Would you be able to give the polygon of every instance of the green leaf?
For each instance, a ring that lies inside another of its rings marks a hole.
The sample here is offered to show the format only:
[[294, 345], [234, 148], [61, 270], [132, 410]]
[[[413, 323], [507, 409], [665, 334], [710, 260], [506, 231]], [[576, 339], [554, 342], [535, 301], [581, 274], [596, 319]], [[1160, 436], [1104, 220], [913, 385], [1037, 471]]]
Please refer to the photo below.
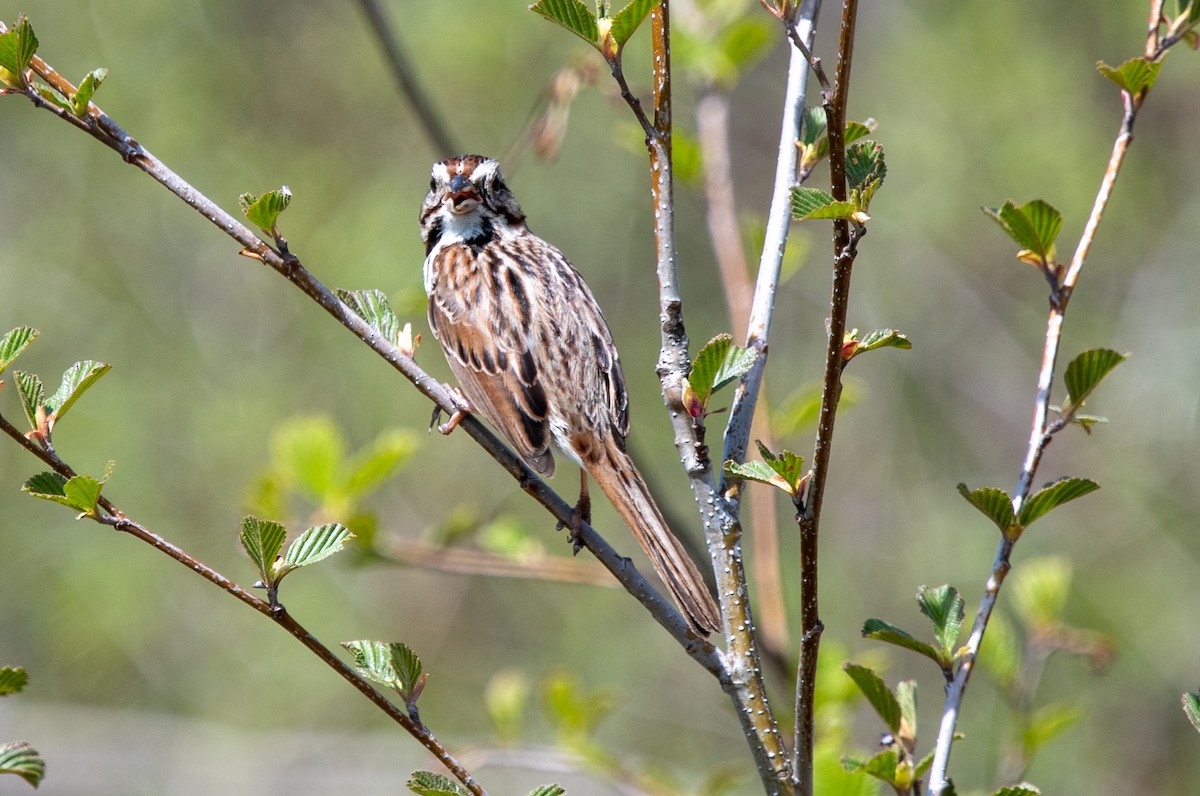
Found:
[[915, 680], [905, 680], [898, 683], [895, 692], [896, 700], [900, 708], [901, 720], [901, 730], [899, 734], [905, 737], [906, 744], [914, 742], [917, 736], [917, 684]]
[[404, 644], [397, 642], [362, 641], [342, 642], [342, 646], [352, 654], [356, 668], [363, 677], [396, 690], [411, 705], [419, 695], [425, 679], [419, 658]]
[[860, 689], [888, 729], [894, 734], [900, 731], [901, 708], [894, 694], [878, 674], [869, 668], [851, 663], [846, 663], [842, 668]]
[[74, 113], [73, 103], [56, 90], [52, 88], [44, 86], [37, 86], [36, 89], [39, 95], [46, 101], [70, 113]]
[[1072, 478], [1063, 478], [1044, 487], [1029, 497], [1022, 506], [1018, 520], [1021, 527], [1027, 527], [1034, 521], [1058, 506], [1099, 489], [1099, 484], [1088, 479]]
[[417, 442], [412, 433], [406, 430], [392, 429], [381, 433], [371, 444], [354, 455], [348, 464], [346, 477], [342, 487], [348, 498], [359, 499], [367, 495], [404, 465], [417, 448]]
[[69, 479], [56, 473], [44, 472], [29, 479], [22, 487], [22, 491], [38, 498], [52, 501], [88, 515], [94, 515], [103, 483], [87, 476], [75, 476]]
[[393, 344], [398, 344], [401, 328], [401, 324], [384, 293], [378, 289], [354, 291], [335, 289], [336, 296], [387, 341]]
[[766, 462], [757, 460], [740, 463], [728, 459], [724, 466], [724, 472], [729, 476], [774, 486], [790, 494], [794, 494], [792, 486], [783, 478]]
[[726, 462], [724, 470], [728, 475], [774, 486], [794, 496], [798, 494], [803, 487], [805, 478], [804, 461], [802, 457], [786, 449], [777, 454], [773, 453], [760, 441], [755, 441], [764, 460], [739, 463], [730, 460]]
[[995, 791], [991, 796], [1040, 796], [1041, 790], [1032, 785], [1027, 783], [1022, 783], [1017, 785], [1004, 787]]
[[530, 793], [529, 796], [563, 796], [567, 792], [562, 787], [556, 784], [552, 784], [550, 785], [540, 786]]
[[280, 523], [260, 519], [251, 515], [244, 518], [242, 522], [241, 542], [243, 547], [256, 566], [263, 582], [268, 584], [273, 583], [272, 575], [275, 563], [286, 537], [286, 529]]
[[38, 331], [30, 327], [17, 327], [8, 332], [0, 341], [0, 373], [7, 369], [17, 358], [39, 335]]
[[842, 761], [843, 767], [848, 771], [867, 774], [889, 784], [894, 784], [897, 780], [899, 761], [899, 753], [895, 748], [890, 748], [865, 761], [848, 756], [843, 756]]
[[39, 409], [45, 405], [44, 387], [40, 379], [37, 375], [23, 371], [13, 371], [13, 377], [17, 390], [19, 399], [28, 421], [32, 429], [37, 429], [39, 424], [38, 419]]
[[288, 572], [320, 561], [342, 550], [346, 542], [355, 536], [344, 526], [337, 522], [309, 528], [297, 537], [289, 547], [283, 561], [278, 569], [280, 579]]
[[12, 74], [20, 83], [19, 88], [24, 88], [24, 74], [38, 46], [38, 41], [25, 14], [20, 14], [16, 25], [6, 33], [0, 35], [0, 66]]
[[600, 40], [596, 16], [579, 0], [540, 0], [529, 7], [529, 9], [562, 26], [597, 48]]
[[848, 201], [839, 202], [834, 200], [831, 193], [818, 189], [798, 187], [792, 189], [792, 215], [797, 220], [850, 218], [855, 211], [853, 204]]
[[730, 334], [720, 334], [709, 341], [695, 357], [688, 379], [693, 391], [702, 404], [707, 404], [710, 395], [738, 378], [750, 369], [757, 358], [757, 351], [734, 345]]
[[1082, 717], [1079, 708], [1072, 704], [1064, 702], [1057, 702], [1042, 707], [1034, 712], [1022, 734], [1022, 742], [1028, 753], [1027, 759], [1033, 757], [1037, 751], [1078, 721]]
[[827, 117], [824, 107], [820, 105], [806, 106], [804, 110], [800, 141], [806, 145], [812, 145], [825, 136], [827, 131]]
[[1043, 200], [1034, 200], [1018, 207], [1009, 199], [1001, 208], [982, 208], [984, 212], [996, 221], [1023, 250], [1028, 250], [1036, 255], [1045, 263], [1052, 263], [1055, 254], [1054, 242], [1061, 229], [1062, 214]]
[[0, 696], [4, 696], [20, 692], [28, 682], [28, 676], [24, 668], [4, 666], [6, 667], [0, 667]]
[[612, 695], [605, 691], [585, 692], [570, 673], [559, 673], [547, 677], [543, 684], [543, 696], [547, 711], [563, 741], [571, 745], [586, 739], [612, 710], [613, 704]]
[[911, 650], [929, 658], [943, 668], [949, 666], [949, 661], [943, 659], [938, 649], [928, 642], [920, 641], [903, 630], [880, 619], [873, 618], [867, 620], [864, 624], [861, 632], [863, 637], [878, 640]]
[[470, 796], [469, 792], [458, 783], [443, 775], [426, 771], [414, 771], [406, 784], [409, 789], [420, 796]]
[[847, 145], [852, 143], [874, 133], [878, 126], [877, 122], [872, 118], [868, 118], [865, 122], [847, 121], [844, 136], [844, 141]]
[[[978, 654], [978, 660], [994, 681], [1004, 690], [1015, 684], [1020, 672], [1021, 652], [1016, 631], [1011, 622], [1000, 611], [993, 611]], [[1018, 571], [1025, 570], [1023, 565]]]
[[1068, 395], [1067, 406], [1063, 408], [1064, 413], [1069, 412], [1081, 406], [1103, 379], [1117, 366], [1127, 359], [1128, 355], [1109, 349], [1091, 349], [1081, 353], [1068, 364], [1064, 374], [1064, 380]]
[[911, 351], [912, 343], [905, 335], [894, 329], [878, 329], [869, 331], [859, 339], [857, 328], [847, 335], [847, 341], [843, 348], [843, 359], [847, 361], [863, 353], [882, 347], [892, 347]]
[[330, 418], [323, 416], [293, 418], [276, 428], [272, 434], [270, 446], [273, 465], [287, 485], [319, 505], [324, 504], [338, 487], [339, 475], [346, 458], [345, 444], [340, 431]]
[[484, 692], [484, 703], [496, 737], [502, 743], [510, 744], [518, 740], [529, 695], [529, 681], [520, 671], [513, 669], [502, 669], [491, 675]]
[[1142, 95], [1152, 87], [1162, 66], [1163, 61], [1151, 62], [1142, 57], [1135, 57], [1114, 68], [1099, 60], [1096, 64], [1098, 71], [1128, 93], [1135, 96]]
[[104, 68], [98, 68], [89, 72], [80, 83], [75, 95], [72, 99], [72, 110], [76, 116], [81, 117], [86, 114], [90, 100], [107, 76], [108, 70]]
[[846, 147], [846, 175], [848, 186], [852, 189], [862, 189], [874, 182], [882, 183], [886, 176], [886, 167], [882, 145], [875, 141], [868, 139]]
[[25, 741], [18, 741], [9, 743], [0, 744], [0, 774], [15, 774], [23, 779], [36, 789], [45, 775], [45, 765], [44, 761], [35, 749]]
[[111, 365], [90, 360], [75, 363], [63, 374], [62, 381], [57, 391], [46, 403], [47, 412], [53, 422], [59, 421], [82, 396], [89, 389], [104, 375], [111, 370]]
[[660, 0], [633, 0], [612, 18], [611, 35], [619, 47], [623, 46], [632, 36], [635, 31], [650, 14], [653, 9], [659, 4]]
[[917, 593], [917, 600], [920, 611], [930, 619], [934, 627], [935, 637], [946, 659], [952, 659], [965, 614], [964, 608], [965, 604], [955, 587], [943, 585], [935, 588], [920, 587]]
[[259, 228], [266, 234], [272, 237], [278, 237], [277, 219], [290, 203], [292, 195], [289, 187], [285, 185], [278, 189], [257, 196], [247, 193], [240, 196], [241, 207], [248, 220]]
[[1011, 499], [1005, 491], [994, 487], [983, 487], [970, 492], [964, 483], [959, 483], [956, 488], [965, 499], [996, 524], [1003, 534], [1008, 534], [1015, 524], [1015, 517]]
[[1182, 693], [1181, 699], [1183, 710], [1189, 721], [1196, 730], [1200, 733], [1200, 692]]
[[1068, 558], [1057, 556], [1046, 556], [1029, 560], [1014, 570], [1009, 577], [1015, 610], [1030, 627], [1058, 625], [1061, 621], [1069, 594], [1073, 575], [1073, 566]]

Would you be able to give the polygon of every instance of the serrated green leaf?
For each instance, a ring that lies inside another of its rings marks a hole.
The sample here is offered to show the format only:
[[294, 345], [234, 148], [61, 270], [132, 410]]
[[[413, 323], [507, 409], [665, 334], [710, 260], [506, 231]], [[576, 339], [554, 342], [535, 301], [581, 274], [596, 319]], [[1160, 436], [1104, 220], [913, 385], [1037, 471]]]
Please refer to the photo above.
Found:
[[1069, 559], [1059, 556], [1044, 556], [1027, 561], [1013, 571], [1009, 578], [1015, 610], [1029, 626], [1044, 626], [1057, 624], [1061, 621], [1068, 597], [1073, 576], [1073, 568]]
[[1090, 493], [1100, 488], [1097, 483], [1088, 479], [1072, 478], [1064, 478], [1042, 488], [1028, 498], [1022, 506], [1018, 520], [1021, 527], [1027, 527], [1034, 521], [1053, 509], [1065, 503]]
[[31, 327], [17, 327], [8, 332], [0, 342], [0, 374], [5, 370], [16, 360], [18, 356], [36, 340], [39, 335], [38, 331]]
[[336, 522], [324, 525], [311, 527], [298, 536], [289, 547], [280, 567], [280, 577], [287, 572], [318, 562], [340, 551], [348, 540], [355, 536], [344, 526]]
[[270, 583], [275, 561], [279, 554], [286, 536], [286, 529], [280, 523], [260, 519], [251, 515], [244, 518], [242, 522], [241, 542], [243, 547], [256, 566], [264, 583]]
[[877, 618], [867, 619], [861, 630], [863, 637], [878, 640], [911, 650], [931, 659], [941, 667], [947, 666], [949, 662], [944, 660], [941, 656], [938, 649], [931, 644], [917, 639], [898, 627]]
[[1189, 721], [1196, 730], [1200, 733], [1200, 692], [1184, 693], [1181, 695], [1182, 708]]
[[633, 0], [612, 18], [611, 35], [617, 43], [618, 47], [622, 47], [632, 36], [635, 31], [650, 14], [653, 9], [659, 4], [660, 0]]
[[426, 771], [414, 771], [406, 784], [409, 789], [420, 796], [470, 796], [469, 792], [458, 783], [443, 775]]
[[874, 133], [878, 126], [876, 119], [869, 118], [863, 122], [851, 121], [847, 121], [844, 136], [844, 142], [848, 145], [854, 142]]
[[1128, 355], [1109, 349], [1100, 348], [1084, 351], [1069, 363], [1063, 376], [1068, 395], [1067, 405], [1062, 411], [1069, 411], [1080, 406], [1090, 395], [1104, 378], [1116, 367], [1127, 359]]
[[996, 524], [1003, 534], [1008, 534], [1015, 524], [1015, 517], [1011, 499], [1005, 491], [994, 487], [983, 487], [970, 492], [965, 484], [961, 483], [956, 486], [960, 494], [971, 504]]
[[1102, 74], [1128, 93], [1135, 96], [1143, 94], [1151, 88], [1155, 82], [1162, 65], [1163, 61], [1151, 62], [1142, 57], [1136, 57], [1126, 61], [1116, 68], [1110, 66], [1102, 61], [1097, 61], [1096, 67]]
[[13, 377], [18, 393], [18, 397], [31, 428], [36, 429], [38, 425], [38, 409], [46, 404], [43, 384], [37, 375], [23, 371], [13, 371]]
[[1040, 796], [1041, 792], [1038, 788], [1027, 783], [1022, 783], [1017, 785], [1004, 787], [995, 791], [991, 796]]
[[339, 486], [338, 477], [346, 459], [345, 444], [340, 431], [330, 418], [324, 416], [294, 417], [273, 430], [270, 446], [273, 466], [286, 484], [317, 504], [322, 506]]
[[335, 295], [387, 341], [393, 344], [397, 344], [402, 325], [384, 293], [378, 289], [352, 291], [335, 288]]
[[56, 422], [60, 421], [74, 404], [104, 375], [112, 369], [110, 364], [89, 360], [74, 363], [63, 375], [62, 381], [57, 391], [46, 403], [47, 414]]
[[69, 100], [56, 90], [52, 88], [38, 85], [36, 89], [38, 93], [45, 101], [62, 109], [73, 114], [73, 105]]
[[757, 482], [773, 486], [794, 495], [794, 487], [784, 478], [767, 462], [757, 460], [740, 463], [728, 459], [724, 466], [724, 472], [729, 476]]
[[75, 95], [72, 99], [72, 109], [75, 115], [81, 117], [86, 113], [90, 100], [107, 76], [108, 70], [104, 68], [98, 68], [89, 72], [80, 83]]
[[1035, 200], [1019, 206], [1009, 199], [1001, 208], [982, 208], [985, 213], [999, 224], [1022, 249], [1031, 251], [1048, 263], [1053, 261], [1055, 252], [1054, 243], [1061, 229], [1062, 221], [1062, 214], [1043, 200]]
[[420, 659], [405, 645], [398, 642], [387, 643], [378, 641], [361, 640], [357, 641], [342, 642], [342, 646], [352, 654], [356, 668], [363, 677], [396, 690], [409, 703], [415, 702], [424, 681]]
[[251, 194], [242, 194], [239, 200], [243, 211], [249, 221], [259, 228], [266, 234], [273, 237], [278, 237], [277, 221], [280, 215], [290, 204], [292, 194], [289, 187], [285, 185], [278, 189], [270, 191], [260, 196], [255, 196]]
[[827, 117], [824, 107], [820, 105], [804, 107], [800, 141], [806, 145], [813, 145], [827, 133]]
[[933, 588], [921, 586], [917, 593], [917, 600], [920, 611], [930, 619], [934, 627], [935, 636], [946, 660], [952, 658], [965, 615], [965, 603], [955, 588], [947, 584]]
[[846, 770], [851, 772], [864, 773], [889, 784], [895, 783], [898, 774], [899, 754], [896, 749], [888, 749], [864, 761], [848, 756], [843, 756], [842, 763]]
[[540, 786], [530, 793], [529, 796], [563, 796], [567, 792], [562, 787], [556, 784], [552, 784], [550, 785]]
[[845, 354], [846, 359], [850, 359], [863, 353], [882, 347], [892, 347], [911, 351], [912, 343], [905, 335], [894, 329], [876, 329], [868, 332], [860, 338], [854, 333], [848, 343], [854, 343], [852, 350]]
[[540, 0], [529, 7], [529, 9], [560, 25], [594, 46], [599, 46], [599, 34], [596, 17], [580, 0]]
[[694, 360], [688, 380], [697, 398], [702, 404], [706, 404], [713, 393], [735, 380], [750, 369], [757, 357], [757, 351], [734, 345], [730, 334], [720, 334], [713, 338], [703, 347]]
[[403, 466], [419, 446], [413, 433], [406, 430], [392, 429], [382, 433], [368, 446], [363, 448], [350, 459], [342, 488], [348, 498], [354, 500], [363, 498]]
[[24, 88], [24, 73], [37, 49], [38, 42], [26, 14], [20, 14], [16, 25], [6, 33], [0, 35], [0, 66], [9, 71], [18, 80], [23, 81], [19, 87]]
[[896, 700], [900, 708], [902, 724], [901, 734], [907, 734], [908, 741], [915, 741], [917, 734], [917, 684], [915, 680], [905, 680], [898, 683], [895, 692]]
[[52, 501], [87, 514], [94, 514], [97, 501], [101, 490], [102, 484], [95, 479], [85, 476], [76, 476], [69, 479], [56, 473], [44, 472], [29, 479], [22, 487], [22, 491], [38, 498]]
[[893, 734], [900, 731], [901, 708], [894, 694], [878, 674], [869, 668], [851, 663], [847, 663], [842, 667], [846, 673], [857, 685], [886, 726]]
[[852, 189], [860, 189], [872, 182], [882, 182], [886, 177], [886, 165], [882, 145], [875, 141], [868, 139], [846, 147], [846, 177], [848, 186]]
[[28, 676], [26, 671], [22, 668], [5, 666], [0, 668], [0, 696], [4, 696], [20, 692], [28, 684]]
[[760, 440], [756, 440], [757, 447], [765, 463], [787, 483], [791, 494], [796, 494], [799, 490], [805, 475], [803, 457], [785, 449], [776, 454], [768, 449]]
[[25, 741], [17, 741], [8, 743], [0, 744], [0, 774], [13, 774], [19, 776], [36, 789], [45, 775], [45, 762], [34, 748]]
[[409, 695], [422, 683], [422, 665], [420, 659], [412, 650], [402, 643], [389, 644], [389, 650], [392, 660], [392, 666], [403, 687], [399, 690], [404, 694]]
[[792, 188], [792, 215], [797, 220], [848, 218], [856, 211], [854, 205], [847, 201], [835, 201], [830, 193], [822, 190], [802, 187]]

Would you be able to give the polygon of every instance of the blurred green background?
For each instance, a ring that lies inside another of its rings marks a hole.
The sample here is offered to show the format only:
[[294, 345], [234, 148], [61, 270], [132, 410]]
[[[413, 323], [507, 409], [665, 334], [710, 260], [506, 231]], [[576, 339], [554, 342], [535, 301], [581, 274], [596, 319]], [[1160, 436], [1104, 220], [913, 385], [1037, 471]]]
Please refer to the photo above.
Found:
[[[903, 329], [915, 348], [866, 356], [849, 370], [851, 406], [840, 416], [822, 536], [824, 638], [857, 660], [879, 647], [858, 638], [862, 620], [875, 615], [924, 633], [912, 596], [919, 584], [955, 583], [973, 611], [994, 556], [995, 531], [953, 491], [956, 482], [1012, 488], [1026, 443], [1046, 311], [1045, 284], [978, 207], [1042, 197], [1064, 212], [1063, 258], [1083, 227], [1120, 118], [1118, 92], [1092, 68], [1141, 53], [1147, 2], [900, 2], [863, 4], [850, 116], [878, 118], [890, 170], [857, 262], [850, 325]], [[294, 415], [328, 414], [356, 448], [390, 427], [413, 432], [417, 457], [372, 500], [382, 535], [423, 536], [459, 511], [512, 518], [555, 554], [567, 550], [550, 519], [464, 436], [426, 436], [430, 404], [303, 296], [110, 150], [17, 97], [0, 97], [0, 332], [27, 323], [43, 333], [19, 363], [52, 383], [71, 362], [94, 357], [115, 366], [54, 435], [60, 454], [84, 472], [118, 462], [107, 494], [134, 517], [245, 585], [254, 577], [235, 540], [252, 484], [269, 464], [271, 430]], [[1114, 638], [1118, 657], [1102, 677], [1063, 655], [1049, 660], [1037, 701], [1079, 700], [1081, 719], [1040, 754], [1027, 776], [1048, 793], [1191, 794], [1200, 780], [1200, 740], [1179, 711], [1179, 692], [1200, 687], [1198, 421], [1196, 220], [1200, 211], [1200, 59], [1183, 48], [1171, 54], [1136, 129], [1136, 141], [1067, 320], [1064, 355], [1099, 345], [1133, 353], [1089, 406], [1112, 421], [1088, 438], [1072, 428], [1052, 443], [1039, 475], [1093, 477], [1104, 490], [1042, 520], [1018, 546], [1015, 564], [1046, 553], [1069, 557], [1076, 572], [1065, 618]], [[0, 706], [0, 739], [27, 738], [48, 760], [47, 794], [396, 793], [410, 770], [434, 765], [408, 739], [280, 631], [153, 551], [18, 491], [40, 465], [10, 442], [0, 447], [0, 663], [27, 667], [32, 686]], [[450, 376], [424, 325], [418, 211], [434, 153], [397, 95], [356, 2], [202, 0], [29, 0], [0, 4], [0, 19], [29, 13], [46, 60], [73, 80], [99, 65], [110, 70], [96, 103], [168, 165], [230, 211], [240, 195], [288, 184], [296, 196], [282, 223], [293, 249], [328, 286], [381, 289], [427, 338], [417, 360], [443, 380]], [[495, 671], [517, 670], [534, 683], [559, 670], [574, 670], [583, 689], [611, 691], [614, 708], [597, 739], [634, 769], [653, 764], [689, 788], [718, 765], [749, 772], [749, 758], [725, 696], [621, 591], [438, 574], [341, 558], [288, 580], [284, 602], [321, 639], [403, 639], [432, 671], [421, 716], [456, 749], [490, 740], [482, 693]], [[658, 344], [647, 168], [627, 112], [603, 79], [576, 101], [560, 157], [550, 164], [526, 157], [508, 177], [537, 232], [562, 248], [591, 282], [621, 347], [635, 415], [631, 448], [678, 516], [693, 516], [653, 377]], [[464, 150], [502, 155], [522, 133], [552, 73], [583, 50], [572, 37], [527, 11], [525, 2], [436, 3], [391, 1], [386, 6], [425, 84]], [[828, 288], [828, 230], [810, 223], [792, 229], [806, 263], [780, 290], [768, 388], [775, 407], [818, 380]], [[744, 78], [733, 98], [735, 179], [742, 212], [761, 216], [769, 198], [786, 55], [781, 43]], [[695, 344], [729, 328], [696, 191], [680, 185], [678, 228], [687, 328]], [[989, 788], [1012, 729], [1009, 709], [985, 676], [974, 678], [951, 768], [961, 789]], [[478, 771], [493, 793], [522, 792], [554, 779], [590, 795], [620, 792], [592, 778], [499, 766]], [[892, 653], [888, 679], [919, 678], [923, 749], [929, 749], [941, 704], [941, 678], [925, 663]], [[629, 48], [630, 82], [646, 94], [646, 31]], [[597, 525], [625, 552], [634, 547], [607, 505], [597, 506]], [[783, 504], [783, 565], [795, 604], [795, 539]], [[694, 92], [680, 75], [675, 122], [694, 130]], [[866, 751], [878, 744], [879, 724], [861, 713], [850, 746]], [[547, 720], [531, 709], [526, 741], [552, 741]], [[831, 65], [832, 5], [821, 22], [818, 50]], [[781, 441], [808, 456], [812, 431], [804, 427]], [[0, 408], [13, 421], [21, 415], [9, 384]], [[570, 498], [577, 482], [566, 466], [554, 484]], [[775, 707], [786, 715], [791, 694], [775, 680]], [[305, 528], [304, 507], [295, 504], [289, 527]], [[752, 775], [735, 792], [759, 792]]]

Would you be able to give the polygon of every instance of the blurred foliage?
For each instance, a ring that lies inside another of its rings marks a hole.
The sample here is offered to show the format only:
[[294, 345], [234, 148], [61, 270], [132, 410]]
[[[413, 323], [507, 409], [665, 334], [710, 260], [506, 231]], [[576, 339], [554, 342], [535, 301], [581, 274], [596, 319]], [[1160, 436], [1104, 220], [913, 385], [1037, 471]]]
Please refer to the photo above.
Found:
[[[918, 583], [954, 583], [973, 605], [994, 551], [974, 509], [953, 495], [956, 482], [1003, 484], [1017, 473], [1029, 426], [1046, 303], [1042, 277], [1011, 265], [1011, 246], [978, 211], [1014, 197], [1039, 196], [1062, 212], [1061, 250], [1078, 237], [1102, 173], [1121, 111], [1115, 89], [1093, 64], [1120, 64], [1141, 48], [1146, 2], [970, 4], [936, 0], [874, 4], [863, 10], [849, 117], [878, 119], [888, 155], [888, 188], [875, 196], [856, 271], [851, 323], [860, 328], [901, 328], [915, 347], [903, 357], [872, 356], [855, 365], [855, 403], [839, 422], [822, 545], [826, 651], [847, 647], [821, 674], [835, 688], [841, 663], [874, 645], [857, 637], [864, 617], [894, 615]], [[28, 324], [44, 335], [20, 360], [32, 372], [59, 372], [85, 355], [114, 366], [54, 438], [60, 453], [86, 473], [119, 463], [104, 492], [155, 530], [237, 579], [252, 577], [236, 542], [247, 485], [274, 465], [271, 434], [283, 418], [326, 415], [348, 440], [375, 440], [384, 428], [424, 434], [430, 405], [306, 300], [113, 153], [17, 97], [0, 97], [0, 332]], [[1027, 771], [1048, 792], [1191, 794], [1200, 773], [1193, 732], [1175, 700], [1195, 683], [1192, 595], [1200, 577], [1197, 476], [1200, 272], [1191, 265], [1200, 197], [1196, 60], [1181, 50], [1160, 73], [1067, 320], [1066, 352], [1102, 346], [1136, 353], [1088, 404], [1112, 420], [1090, 437], [1067, 430], [1045, 455], [1042, 474], [1093, 477], [1105, 490], [1043, 519], [1023, 538], [1013, 577], [1034, 556], [1053, 551], [1074, 564], [1063, 620], [1110, 636], [1120, 649], [1102, 683], [1079, 679], [1069, 661], [1047, 660], [1038, 693], [1087, 706]], [[55, 753], [43, 793], [392, 792], [423, 757], [281, 633], [159, 557], [18, 491], [39, 464], [11, 444], [0, 447], [0, 649], [38, 673], [38, 688], [5, 707], [4, 719]], [[294, 197], [279, 225], [291, 248], [330, 286], [383, 290], [418, 332], [422, 252], [416, 218], [432, 161], [454, 153], [428, 151], [353, 4], [31, 0], [0, 15], [30, 14], [44, 56], [67, 76], [109, 70], [95, 102], [177, 172], [232, 211], [242, 193], [287, 183]], [[288, 585], [288, 608], [324, 639], [405, 638], [437, 679], [421, 701], [422, 716], [453, 746], [486, 739], [482, 696], [497, 671], [571, 671], [582, 694], [620, 694], [594, 738], [607, 753], [667, 767], [680, 788], [699, 788], [706, 774], [749, 764], [726, 698], [621, 592], [557, 584], [455, 577], [408, 569], [348, 568], [337, 559]], [[613, 325], [629, 380], [635, 431], [629, 443], [679, 516], [693, 516], [653, 378], [658, 336], [645, 154], [622, 144], [630, 119], [604, 78], [576, 96], [555, 164], [528, 160], [509, 176], [535, 231], [562, 248], [587, 277]], [[499, 155], [521, 134], [554, 75], [586, 46], [529, 13], [524, 3], [472, 3], [468, 25], [456, 3], [390, 3], [418, 73], [469, 150]], [[557, 545], [552, 523], [463, 437], [426, 440], [412, 465], [358, 502], [390, 532], [414, 535], [442, 523], [467, 494], [486, 516], [512, 514]], [[749, 228], [769, 197], [786, 55], [781, 40], [761, 50], [751, 28], [696, 67], [733, 90], [734, 176]], [[826, 228], [794, 224], [791, 245], [808, 259], [781, 288], [767, 384], [778, 407], [819, 375], [828, 289]], [[677, 226], [686, 316], [694, 342], [729, 331], [696, 192], [681, 185]], [[1001, 689], [974, 682], [953, 763], [960, 789], [991, 789], [1014, 726]], [[818, 747], [818, 771], [846, 778], [837, 757], [878, 740], [843, 704]], [[633, 90], [648, 94], [648, 55], [640, 34], [622, 54]], [[912, 656], [897, 656], [894, 675], [936, 693], [939, 678]], [[487, 770], [493, 792], [530, 792], [529, 771]], [[687, 132], [695, 102], [688, 80], [677, 80], [676, 126]], [[596, 525], [631, 552], [616, 515], [597, 504]], [[805, 420], [780, 444], [803, 453], [811, 443]], [[593, 779], [566, 779], [567, 792], [614, 793]], [[829, 59], [833, 13], [825, 13], [816, 52]], [[435, 350], [417, 359], [443, 381], [451, 376]], [[14, 389], [2, 390], [0, 411], [20, 416]], [[940, 700], [925, 699], [920, 723], [932, 728]], [[781, 561], [796, 561], [795, 541], [785, 533]], [[742, 779], [724, 792], [755, 793], [758, 784]], [[576, 476], [565, 467], [556, 484], [569, 493]], [[777, 687], [775, 708], [785, 712], [791, 695]]]

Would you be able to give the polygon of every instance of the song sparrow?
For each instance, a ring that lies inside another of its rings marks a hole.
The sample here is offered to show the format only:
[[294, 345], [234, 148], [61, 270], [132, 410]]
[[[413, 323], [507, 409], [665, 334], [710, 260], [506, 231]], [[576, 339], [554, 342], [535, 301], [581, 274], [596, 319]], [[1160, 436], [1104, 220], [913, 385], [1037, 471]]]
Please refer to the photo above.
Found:
[[[557, 248], [528, 231], [523, 213], [494, 160], [470, 154], [433, 164], [430, 188], [419, 216], [425, 245], [424, 285], [429, 298], [428, 319], [467, 400], [503, 435], [535, 472], [548, 476], [556, 470], [550, 440], [583, 469], [576, 518], [588, 516], [587, 473], [594, 478], [638, 540], [693, 629], [705, 636], [720, 627], [716, 606], [692, 560], [667, 525], [624, 446], [629, 427], [627, 394], [613, 338], [589, 287]], [[456, 423], [460, 413], [443, 427], [447, 433]]]

